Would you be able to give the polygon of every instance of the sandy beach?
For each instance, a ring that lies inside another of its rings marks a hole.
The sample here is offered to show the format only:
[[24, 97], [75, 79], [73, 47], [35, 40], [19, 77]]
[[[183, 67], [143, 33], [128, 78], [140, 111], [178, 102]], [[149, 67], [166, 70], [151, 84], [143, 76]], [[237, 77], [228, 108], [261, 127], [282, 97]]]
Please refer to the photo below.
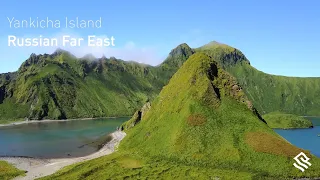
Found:
[[12, 164], [19, 169], [27, 171], [26, 176], [14, 178], [17, 180], [31, 180], [42, 177], [50, 175], [54, 173], [64, 167], [72, 164], [89, 160], [93, 159], [110, 154], [115, 151], [117, 146], [122, 139], [126, 136], [126, 133], [121, 131], [117, 131], [111, 134], [112, 140], [102, 147], [99, 151], [87, 156], [74, 158], [51, 159], [37, 159], [33, 158], [11, 157], [1, 157], [0, 159], [8, 162]]

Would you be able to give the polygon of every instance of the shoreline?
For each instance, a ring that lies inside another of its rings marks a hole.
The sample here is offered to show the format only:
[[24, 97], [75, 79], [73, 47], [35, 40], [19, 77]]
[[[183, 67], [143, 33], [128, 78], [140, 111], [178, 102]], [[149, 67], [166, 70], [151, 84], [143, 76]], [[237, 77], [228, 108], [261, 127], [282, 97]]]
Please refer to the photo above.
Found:
[[120, 142], [126, 135], [126, 133], [122, 131], [116, 131], [111, 133], [112, 139], [107, 143], [98, 151], [89, 155], [81, 157], [68, 158], [50, 159], [35, 158], [19, 157], [0, 157], [0, 160], [6, 161], [21, 170], [27, 171], [25, 176], [21, 176], [14, 178], [17, 180], [31, 180], [42, 177], [50, 175], [56, 172], [66, 166], [72, 165], [73, 164], [90, 160], [104, 156], [113, 153], [116, 149]]
[[314, 118], [320, 117], [320, 115], [318, 116], [299, 116], [302, 117], [306, 118], [309, 117], [316, 117]]
[[270, 129], [277, 130], [298, 130], [301, 129], [299, 130], [304, 129], [312, 129], [315, 127], [313, 126], [309, 127], [304, 127], [290, 128], [272, 128]]
[[79, 120], [83, 121], [88, 120], [105, 119], [111, 119], [120, 118], [131, 117], [129, 116], [120, 116], [118, 117], [105, 117], [91, 118], [87, 118], [71, 119], [54, 120], [52, 119], [37, 120], [21, 121], [16, 121], [11, 123], [5, 124], [0, 124], [0, 127], [14, 126], [17, 125], [37, 123], [43, 123], [56, 122], [60, 122], [75, 121]]

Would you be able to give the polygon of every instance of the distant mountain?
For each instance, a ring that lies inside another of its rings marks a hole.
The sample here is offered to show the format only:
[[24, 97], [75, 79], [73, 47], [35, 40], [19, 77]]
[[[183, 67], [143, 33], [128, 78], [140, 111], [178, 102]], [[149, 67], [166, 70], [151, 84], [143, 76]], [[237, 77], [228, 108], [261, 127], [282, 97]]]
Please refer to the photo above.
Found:
[[242, 52], [237, 49], [214, 41], [199, 48], [192, 49], [185, 42], [172, 50], [162, 64], [154, 67], [148, 65], [125, 61], [114, 58], [97, 58], [89, 54], [81, 58], [77, 58], [68, 52], [60, 49], [52, 54], [37, 55], [33, 54], [21, 66], [17, 72], [0, 74], [0, 119], [19, 119], [23, 118], [36, 119], [55, 119], [131, 115], [137, 110], [140, 109], [145, 102], [153, 99], [172, 76], [194, 52], [202, 52], [215, 59], [220, 66], [236, 78], [249, 99], [261, 114], [279, 111], [286, 113], [301, 115], [319, 115], [320, 99], [315, 98], [320, 96], [320, 78], [299, 78], [270, 75], [259, 71], [250, 65], [249, 61]]
[[195, 52], [203, 52], [215, 58], [223, 68], [235, 77], [244, 90], [249, 99], [251, 100], [260, 113], [264, 114], [276, 111], [279, 111], [292, 114], [303, 115], [311, 115], [320, 116], [320, 78], [316, 78], [310, 77], [311, 78], [289, 77], [272, 75], [264, 73], [251, 66], [249, 61], [242, 52], [235, 48], [219, 43], [213, 42], [196, 49]]
[[113, 58], [96, 58], [90, 54], [81, 58], [77, 58], [68, 52], [60, 49], [52, 54], [37, 55], [33, 54], [23, 63], [17, 72], [12, 73], [0, 74], [0, 119], [18, 119], [22, 118], [37, 119], [57, 119], [74, 118], [93, 117], [120, 116], [131, 115], [147, 101], [153, 99], [159, 92], [173, 74], [181, 65], [189, 55], [191, 50], [183, 48], [186, 45], [180, 45], [170, 53], [168, 59], [158, 67], [154, 67], [134, 62], [129, 62]]
[[[102, 179], [291, 179], [295, 177], [320, 177], [320, 160], [309, 153], [292, 145], [273, 131], [260, 116], [246, 96], [242, 88], [232, 76], [221, 68], [214, 59], [203, 53], [194, 53], [174, 75], [151, 104], [147, 104], [138, 116], [143, 117], [135, 125], [127, 130], [127, 135], [121, 143], [117, 152], [112, 155], [70, 167], [51, 176], [46, 179], [58, 179], [83, 178], [94, 179], [98, 177]], [[304, 151], [312, 160], [312, 166], [304, 173], [293, 166], [293, 157]]]

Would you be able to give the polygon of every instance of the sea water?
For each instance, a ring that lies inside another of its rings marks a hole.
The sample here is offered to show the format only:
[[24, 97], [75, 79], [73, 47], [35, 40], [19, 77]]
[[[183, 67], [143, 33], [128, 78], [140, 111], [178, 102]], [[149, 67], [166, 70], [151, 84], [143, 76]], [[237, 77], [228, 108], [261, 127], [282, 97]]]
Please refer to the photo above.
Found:
[[124, 122], [130, 118], [108, 118], [106, 119], [82, 120], [63, 121], [45, 122], [41, 122], [24, 124], [0, 127], [0, 156], [20, 156], [25, 157], [48, 158], [55, 158], [76, 157], [88, 155], [97, 151], [101, 148], [101, 146], [111, 139], [109, 134], [113, 132]]
[[292, 144], [298, 147], [303, 149], [308, 150], [313, 154], [318, 157], [320, 157], [320, 137], [318, 136], [320, 133], [320, 117], [305, 117], [308, 119], [312, 121], [314, 126], [314, 128], [302, 129], [295, 129], [285, 130], [275, 129], [276, 132], [287, 140]]

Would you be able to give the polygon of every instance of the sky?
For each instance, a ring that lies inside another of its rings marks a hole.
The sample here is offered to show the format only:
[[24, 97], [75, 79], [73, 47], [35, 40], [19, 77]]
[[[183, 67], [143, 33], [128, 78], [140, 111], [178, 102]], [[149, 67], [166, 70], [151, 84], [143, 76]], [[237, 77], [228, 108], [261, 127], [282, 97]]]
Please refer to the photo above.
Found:
[[[98, 37], [115, 37], [114, 46], [104, 47], [90, 47], [83, 45], [76, 47], [61, 47], [80, 57], [86, 54], [91, 53], [97, 57], [102, 55], [154, 65], [160, 64], [167, 56], [171, 49], [182, 43], [186, 43], [194, 49], [212, 41], [217, 41], [234, 47], [242, 51], [250, 61], [252, 66], [266, 73], [280, 75], [306, 77], [320, 77], [320, 60], [319, 55], [320, 43], [320, 1], [316, 0], [297, 1], [279, 0], [262, 1], [250, 0], [230, 0], [226, 1], [208, 0], [189, 1], [185, 0], [163, 0], [159, 1], [141, 0], [130, 1], [118, 0], [98, 1], [94, 0], [86, 1], [69, 1], [65, 0], [45, 1], [29, 0], [31, 1], [3, 0], [0, 4], [0, 73], [16, 71], [22, 63], [32, 54], [53, 53], [57, 47], [8, 47], [8, 36], [13, 35], [18, 38], [35, 37], [60, 37], [64, 35], [87, 38], [88, 35], [94, 35]], [[10, 25], [8, 18], [18, 20], [47, 19], [61, 21], [61, 28], [15, 28]], [[62, 27], [67, 16], [68, 19], [95, 20], [102, 19], [101, 28], [68, 28]]]

